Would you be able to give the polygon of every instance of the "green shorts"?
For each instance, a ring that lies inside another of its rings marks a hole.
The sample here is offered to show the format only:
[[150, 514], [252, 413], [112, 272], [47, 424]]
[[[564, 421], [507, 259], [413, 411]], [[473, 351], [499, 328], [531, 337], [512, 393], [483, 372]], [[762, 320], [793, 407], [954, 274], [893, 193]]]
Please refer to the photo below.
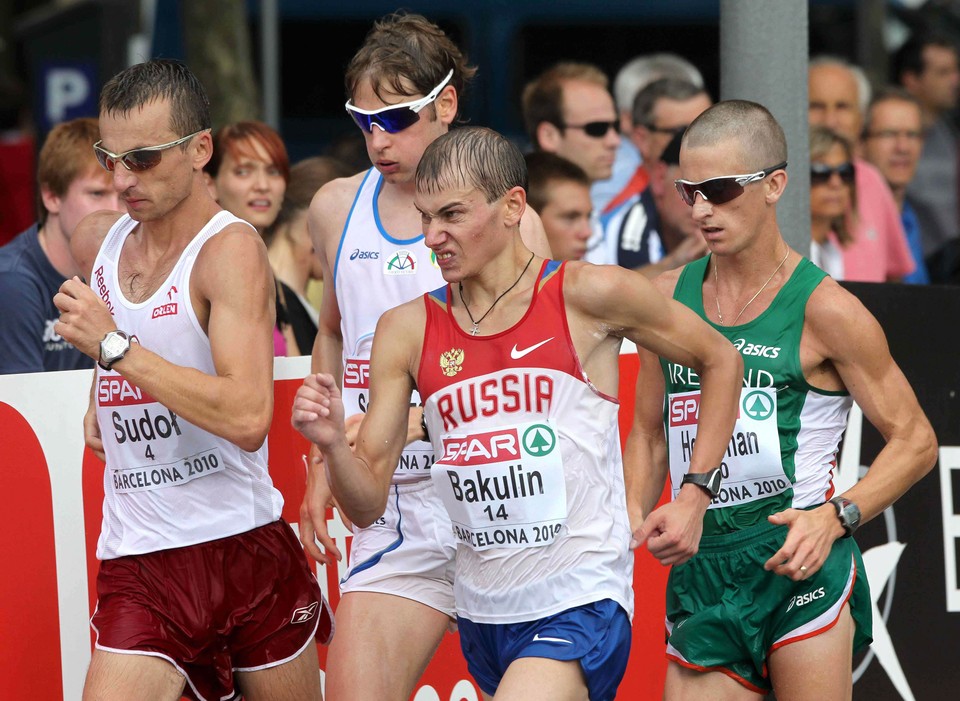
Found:
[[667, 657], [685, 667], [705, 671], [721, 671], [753, 691], [764, 693], [771, 688], [766, 663], [769, 654], [781, 646], [823, 633], [835, 624], [845, 603], [849, 603], [855, 625], [854, 652], [872, 641], [872, 614], [869, 587], [859, 549], [852, 538], [836, 540], [828, 559], [817, 573], [799, 582], [763, 569], [763, 565], [783, 544], [788, 528], [764, 523], [735, 533], [702, 538], [698, 554], [686, 563], [672, 568], [667, 585]]

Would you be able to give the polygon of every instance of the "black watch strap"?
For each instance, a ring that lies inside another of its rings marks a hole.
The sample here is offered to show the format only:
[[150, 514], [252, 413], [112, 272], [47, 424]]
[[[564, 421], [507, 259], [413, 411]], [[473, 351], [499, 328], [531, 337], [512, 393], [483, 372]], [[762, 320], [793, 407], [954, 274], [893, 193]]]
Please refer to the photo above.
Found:
[[688, 473], [684, 475], [681, 481], [681, 487], [688, 483], [696, 485], [702, 489], [713, 499], [717, 498], [719, 494], [722, 481], [721, 468], [717, 467], [705, 473]]

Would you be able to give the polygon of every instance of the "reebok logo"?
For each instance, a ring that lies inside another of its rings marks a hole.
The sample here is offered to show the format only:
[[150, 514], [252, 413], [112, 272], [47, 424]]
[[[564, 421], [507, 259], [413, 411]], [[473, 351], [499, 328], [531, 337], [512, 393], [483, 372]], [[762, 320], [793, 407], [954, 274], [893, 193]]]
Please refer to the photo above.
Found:
[[538, 635], [540, 634], [536, 634], [533, 638], [533, 642], [550, 642], [568, 644], [573, 644], [573, 642], [565, 639], [553, 637], [543, 636]]
[[316, 614], [320, 602], [314, 602], [308, 606], [295, 609], [291, 619], [291, 623], [294, 624], [304, 623], [312, 619]]
[[511, 358], [515, 360], [519, 360], [550, 341], [555, 337], [551, 337], [524, 349], [518, 349], [516, 343], [511, 350]]
[[813, 601], [824, 597], [825, 593], [824, 586], [817, 589], [803, 594], [797, 595], [791, 598], [790, 603], [785, 611], [788, 612], [795, 606], [800, 607], [810, 603]]

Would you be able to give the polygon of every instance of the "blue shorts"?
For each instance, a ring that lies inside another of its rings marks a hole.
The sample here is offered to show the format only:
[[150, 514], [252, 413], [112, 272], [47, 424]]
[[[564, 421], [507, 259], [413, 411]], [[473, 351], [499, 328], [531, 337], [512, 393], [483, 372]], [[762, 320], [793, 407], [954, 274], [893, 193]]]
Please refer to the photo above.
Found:
[[578, 660], [583, 671], [591, 701], [608, 701], [613, 699], [626, 670], [632, 636], [629, 617], [620, 605], [609, 599], [570, 609], [542, 619], [510, 624], [478, 624], [463, 618], [458, 619], [461, 647], [470, 672], [484, 693], [493, 696], [511, 662], [524, 657], [538, 657], [563, 661]]

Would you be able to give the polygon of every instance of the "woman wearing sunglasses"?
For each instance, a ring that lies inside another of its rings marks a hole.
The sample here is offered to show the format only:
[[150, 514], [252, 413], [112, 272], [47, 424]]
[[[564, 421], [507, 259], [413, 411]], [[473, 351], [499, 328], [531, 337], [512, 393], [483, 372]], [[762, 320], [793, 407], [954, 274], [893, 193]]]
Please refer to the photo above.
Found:
[[852, 148], [848, 141], [837, 133], [824, 126], [813, 126], [810, 131], [811, 186], [810, 190], [811, 210], [811, 260], [836, 280], [844, 280], [844, 250], [852, 240], [850, 224], [856, 210], [855, 170], [852, 161]]

